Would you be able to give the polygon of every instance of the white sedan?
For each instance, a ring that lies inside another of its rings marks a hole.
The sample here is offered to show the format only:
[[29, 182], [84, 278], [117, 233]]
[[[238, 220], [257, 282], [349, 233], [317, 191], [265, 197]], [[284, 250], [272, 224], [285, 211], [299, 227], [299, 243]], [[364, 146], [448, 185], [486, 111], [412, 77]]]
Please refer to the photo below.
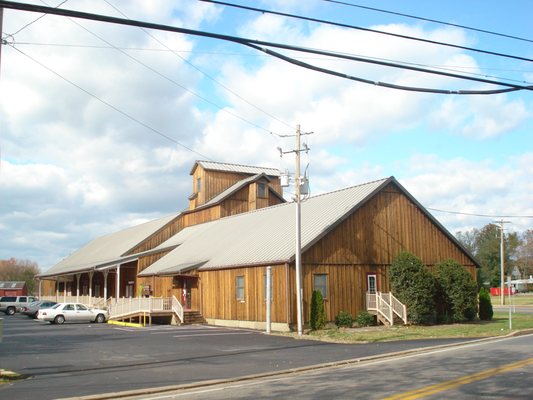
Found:
[[80, 303], [59, 303], [51, 308], [38, 310], [37, 319], [50, 322], [54, 324], [62, 324], [65, 322], [93, 322], [102, 323], [106, 321], [109, 315], [107, 310], [98, 309], [92, 308]]

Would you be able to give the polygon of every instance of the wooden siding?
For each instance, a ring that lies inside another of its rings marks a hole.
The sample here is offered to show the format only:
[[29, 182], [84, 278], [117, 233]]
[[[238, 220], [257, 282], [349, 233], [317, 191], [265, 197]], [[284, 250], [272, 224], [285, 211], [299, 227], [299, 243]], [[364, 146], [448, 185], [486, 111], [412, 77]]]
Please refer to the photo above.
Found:
[[367, 265], [390, 265], [395, 257], [402, 251], [408, 251], [418, 256], [426, 266], [432, 266], [441, 261], [452, 258], [465, 266], [474, 266], [473, 261], [413, 203], [392, 184], [376, 195], [358, 210], [341, 223], [331, 232], [308, 250], [302, 255], [303, 263]]
[[178, 216], [168, 223], [163, 227], [151, 235], [138, 245], [125, 254], [127, 255], [136, 254], [145, 251], [150, 250], [156, 247], [177, 233], [184, 228], [184, 224], [182, 219], [182, 215], [178, 215]]
[[[324, 303], [328, 320], [333, 320], [340, 311], [348, 311], [354, 316], [365, 309], [365, 294], [367, 290], [367, 274], [376, 273], [378, 282], [378, 290], [385, 292], [390, 291], [388, 269], [394, 258], [402, 251], [409, 251], [419, 257], [431, 271], [438, 262], [451, 258], [462, 264], [476, 280], [476, 267], [468, 255], [459, 247], [406, 196], [392, 184], [385, 188], [302, 254], [302, 284], [304, 295], [303, 303], [304, 321], [309, 320], [309, 303], [313, 289], [313, 275], [318, 274], [327, 274], [328, 297]], [[294, 265], [290, 269], [290, 315], [296, 316], [296, 303]], [[296, 323], [296, 319], [291, 319], [291, 323]]]
[[[266, 267], [257, 267], [241, 268], [221, 270], [199, 271], [202, 302], [201, 312], [205, 318], [229, 320], [256, 321], [266, 321], [265, 285]], [[272, 322], [287, 323], [287, 271], [285, 265], [272, 266], [272, 293], [271, 316]], [[236, 296], [236, 279], [239, 275], [244, 277], [244, 300], [238, 300]]]

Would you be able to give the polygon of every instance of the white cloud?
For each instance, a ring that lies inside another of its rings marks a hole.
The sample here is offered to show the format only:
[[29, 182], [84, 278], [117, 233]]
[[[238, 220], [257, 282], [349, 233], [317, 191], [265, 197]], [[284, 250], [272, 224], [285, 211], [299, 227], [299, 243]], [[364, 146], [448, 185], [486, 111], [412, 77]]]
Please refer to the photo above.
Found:
[[[304, 139], [311, 148], [309, 156], [312, 194], [333, 190], [394, 174], [425, 206], [470, 212], [531, 214], [532, 173], [533, 155], [517, 151], [501, 162], [488, 155], [481, 163], [451, 155], [395, 154], [394, 168], [365, 156], [366, 150], [387, 145], [389, 137], [404, 135], [416, 151], [418, 129], [427, 128], [429, 134], [461, 136], [487, 142], [496, 138], [503, 140], [531, 120], [528, 101], [508, 95], [482, 98], [449, 98], [384, 89], [310, 71], [267, 57], [235, 56], [208, 50], [227, 50], [224, 45], [182, 35], [154, 31], [150, 32], [184, 58], [163, 50], [163, 46], [139, 29], [84, 21], [79, 23], [160, 73], [163, 77], [114, 49], [76, 46], [109, 46], [64, 17], [47, 16], [15, 35], [17, 47], [77, 85], [79, 89], [5, 45], [2, 50], [2, 78], [0, 82], [0, 123], [2, 162], [0, 169], [0, 235], [4, 239], [0, 257], [32, 258], [45, 268], [95, 237], [185, 208], [191, 188], [189, 172], [194, 160], [207, 157], [220, 161], [293, 169], [293, 154], [280, 158], [276, 147], [292, 150], [294, 138], [281, 138], [269, 133], [292, 134], [299, 123], [304, 131], [316, 132]], [[247, 36], [394, 60], [402, 60], [479, 72], [476, 59], [456, 49], [442, 49], [383, 36], [264, 15], [251, 19], [224, 21], [223, 8], [190, 1], [135, 1], [112, 2], [131, 18], [209, 30], [209, 24], [226, 23]], [[478, 87], [436, 76], [394, 70], [371, 65], [286, 52], [307, 62], [369, 79], [416, 86], [441, 87]], [[393, 32], [468, 45], [473, 41], [460, 29], [435, 29], [397, 24], [374, 27]], [[36, 17], [23, 12], [5, 11], [3, 31], [14, 32]], [[105, 2], [84, 1], [69, 3], [64, 7], [119, 16]], [[185, 62], [183, 58], [196, 64], [257, 107], [241, 101]], [[322, 2], [280, 2], [269, 6], [287, 10], [308, 10]], [[453, 228], [478, 225], [484, 221], [445, 215], [443, 220]], [[80, 87], [129, 115], [125, 116], [82, 91]], [[34, 45], [43, 43], [69, 44], [75, 47]], [[199, 152], [192, 153], [175, 141]], [[516, 227], [526, 227], [528, 219]], [[157, 133], [172, 137], [171, 142]]]

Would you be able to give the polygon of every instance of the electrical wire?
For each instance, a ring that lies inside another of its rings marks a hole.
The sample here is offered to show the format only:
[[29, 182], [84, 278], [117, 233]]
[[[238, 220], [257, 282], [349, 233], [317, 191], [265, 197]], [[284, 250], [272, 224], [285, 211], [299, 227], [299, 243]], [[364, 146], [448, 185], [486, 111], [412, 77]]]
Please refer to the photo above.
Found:
[[[123, 47], [113, 46], [68, 44], [54, 43], [20, 42], [16, 42], [17, 46], [23, 45], [42, 46], [70, 47], [75, 48], [108, 49], [114, 49], [128, 51], [166, 52], [179, 53], [203, 54], [218, 55], [242, 56], [242, 53], [214, 52], [186, 50], [165, 49], [130, 47]], [[411, 65], [448, 71], [467, 74], [471, 76], [478, 76], [488, 78], [520, 83], [525, 84], [532, 85], [533, 83], [528, 81], [509, 78], [483, 73], [479, 73], [464, 71], [464, 69], [476, 69], [479, 67], [467, 66], [446, 66], [416, 63], [377, 57], [373, 57], [357, 55], [359, 57], [364, 57], [368, 59], [392, 62], [404, 65]], [[301, 56], [295, 58], [299, 60], [322, 60], [351, 61], [346, 59], [340, 60], [329, 56], [319, 57], [307, 57]], [[483, 67], [482, 70], [488, 70], [525, 73], [529, 73], [530, 71], [497, 68]], [[268, 57], [268, 55], [246, 54], [244, 56], [257, 57]], [[292, 128], [293, 127], [282, 121], [278, 120], [279, 122], [283, 123]], [[265, 111], [266, 115], [270, 115]], [[276, 117], [271, 117], [277, 120]]]
[[374, 11], [414, 19], [435, 23], [443, 25], [456, 27], [464, 29], [483, 33], [492, 35], [524, 41], [533, 43], [533, 40], [512, 35], [500, 33], [496, 32], [463, 25], [451, 23], [423, 17], [386, 10], [381, 9], [377, 8], [354, 4], [336, 0], [322, 0], [325, 2], [333, 3], [352, 7]]
[[[247, 46], [267, 53], [288, 62], [313, 70], [344, 78], [375, 85], [396, 89], [434, 93], [451, 94], [494, 94], [520, 90], [533, 90], [533, 86], [525, 86], [490, 80], [470, 77], [457, 74], [452, 74], [392, 63], [381, 62], [360, 57], [347, 56], [342, 54], [264, 41], [250, 39], [195, 30], [133, 20], [129, 20], [101, 15], [34, 5], [0, 0], [0, 7], [37, 12], [43, 12], [52, 14], [124, 25], [142, 27], [223, 40]], [[432, 89], [401, 86], [354, 77], [341, 73], [306, 64], [259, 46], [266, 46], [315, 54], [325, 55], [385, 66], [405, 69], [456, 78], [503, 86], [510, 89], [490, 90], [486, 91], [452, 90]]]
[[[286, 122], [269, 113], [246, 99], [210, 75], [170, 48], [164, 43], [146, 29], [141, 27], [140, 29], [146, 34], [166, 49], [171, 52], [184, 62], [227, 91], [245, 103], [269, 117], [287, 126], [292, 128], [292, 126]], [[221, 111], [229, 112], [232, 115], [260, 129], [268, 132], [268, 130], [238, 116], [224, 108], [217, 106]], [[107, 0], [103, 1], [115, 10], [125, 18], [130, 19], [129, 17], [118, 8], [112, 4]], [[202, 99], [209, 102], [210, 101], [203, 98]]]
[[73, 86], [105, 105], [141, 126], [173, 143], [199, 156], [208, 160], [213, 161], [212, 159], [176, 140], [170, 136], [143, 122], [137, 118], [115, 106], [107, 101], [101, 98], [69, 79], [59, 73], [33, 57], [12, 45], [9, 46], [21, 54], [66, 82]]
[[533, 215], [493, 215], [483, 214], [469, 213], [453, 211], [449, 211], [438, 209], [428, 207], [424, 207], [428, 210], [444, 213], [460, 215], [471, 216], [481, 217], [492, 218], [526, 218], [528, 219], [533, 218]]
[[198, 0], [198, 1], [222, 5], [242, 9], [258, 12], [265, 14], [270, 14], [282, 16], [299, 19], [307, 21], [314, 22], [358, 30], [385, 35], [405, 39], [455, 48], [491, 55], [496, 56], [509, 58], [524, 61], [533, 62], [533, 59], [519, 56], [485, 50], [442, 42], [405, 35], [368, 28], [366, 28], [359, 26], [335, 22], [321, 19], [313, 18], [292, 14], [280, 12], [259, 8], [246, 6], [215, 0]]
[[[38, 21], [47, 15], [45, 12], [44, 14], [43, 14], [37, 18], [26, 24], [20, 28], [15, 32], [8, 35], [9, 36], [14, 36], [31, 25]], [[69, 0], [65, 0], [63, 1], [54, 8], [58, 8], [67, 2]]]

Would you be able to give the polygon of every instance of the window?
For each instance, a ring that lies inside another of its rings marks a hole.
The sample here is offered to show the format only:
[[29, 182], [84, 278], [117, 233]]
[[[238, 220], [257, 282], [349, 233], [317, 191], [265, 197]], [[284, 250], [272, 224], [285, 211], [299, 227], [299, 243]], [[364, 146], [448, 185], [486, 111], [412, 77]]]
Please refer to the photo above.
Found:
[[263, 182], [258, 182], [257, 185], [257, 197], [261, 198], [265, 198], [267, 197], [266, 192], [266, 184]]
[[368, 274], [367, 277], [367, 289], [368, 293], [373, 294], [375, 294], [377, 290], [377, 278], [376, 274]]
[[76, 306], [77, 310], [86, 311], [87, 309], [84, 305], [80, 304], [77, 304]]
[[244, 300], [244, 276], [237, 276], [236, 279], [236, 299], [239, 300]]
[[196, 181], [196, 193], [200, 192], [201, 190], [201, 178], [197, 178]]
[[327, 297], [327, 274], [316, 274], [314, 275], [314, 279], [313, 286], [314, 290], [319, 290], [321, 293], [323, 298], [326, 299]]
[[63, 309], [63, 311], [71, 311], [75, 310], [74, 305], [72, 304], [66, 304]]

